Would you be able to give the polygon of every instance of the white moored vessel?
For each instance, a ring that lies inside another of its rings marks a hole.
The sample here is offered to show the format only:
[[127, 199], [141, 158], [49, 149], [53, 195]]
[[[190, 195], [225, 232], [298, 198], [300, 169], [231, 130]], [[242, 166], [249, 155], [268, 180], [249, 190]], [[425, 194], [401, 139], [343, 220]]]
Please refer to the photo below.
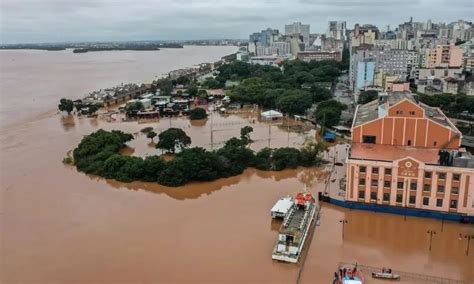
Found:
[[283, 221], [283, 223], [280, 229], [277, 243], [273, 251], [272, 259], [294, 263], [298, 262], [300, 256], [307, 236], [312, 223], [315, 217], [316, 209], [316, 203], [314, 197], [309, 193], [303, 192], [305, 193], [298, 193], [294, 199], [294, 205], [290, 207]]
[[293, 198], [289, 196], [288, 196], [278, 200], [271, 210], [271, 214], [272, 218], [285, 218], [285, 217], [290, 209], [294, 206], [295, 202]]

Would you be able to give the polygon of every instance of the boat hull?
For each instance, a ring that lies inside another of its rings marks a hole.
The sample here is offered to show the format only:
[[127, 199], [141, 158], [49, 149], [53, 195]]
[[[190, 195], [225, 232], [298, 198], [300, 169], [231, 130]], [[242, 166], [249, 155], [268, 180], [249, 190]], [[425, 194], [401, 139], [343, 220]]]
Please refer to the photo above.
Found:
[[298, 248], [298, 254], [296, 255], [291, 255], [283, 254], [278, 252], [277, 249], [278, 243], [275, 247], [272, 254], [272, 259], [285, 262], [293, 263], [297, 263], [301, 255], [305, 242], [310, 230], [313, 225], [316, 213], [317, 207], [314, 203], [310, 213], [311, 218], [309, 222], [308, 223], [308, 228], [306, 229], [303, 237], [299, 247]]

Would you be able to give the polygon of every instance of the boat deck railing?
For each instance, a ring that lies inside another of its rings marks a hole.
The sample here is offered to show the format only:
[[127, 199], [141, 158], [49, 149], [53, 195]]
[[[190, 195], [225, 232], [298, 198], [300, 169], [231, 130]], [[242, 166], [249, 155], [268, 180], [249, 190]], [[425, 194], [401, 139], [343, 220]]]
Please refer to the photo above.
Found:
[[[392, 273], [395, 274], [400, 275], [400, 281], [407, 280], [414, 280], [417, 282], [422, 283], [445, 284], [469, 284], [469, 282], [465, 281], [446, 278], [439, 277], [428, 275], [415, 273], [396, 270], [392, 269]], [[382, 272], [382, 267], [376, 267], [358, 264], [357, 263], [357, 268], [363, 272], [366, 279], [371, 277], [372, 272]], [[338, 266], [338, 270], [341, 268], [352, 264], [346, 263], [341, 262]]]

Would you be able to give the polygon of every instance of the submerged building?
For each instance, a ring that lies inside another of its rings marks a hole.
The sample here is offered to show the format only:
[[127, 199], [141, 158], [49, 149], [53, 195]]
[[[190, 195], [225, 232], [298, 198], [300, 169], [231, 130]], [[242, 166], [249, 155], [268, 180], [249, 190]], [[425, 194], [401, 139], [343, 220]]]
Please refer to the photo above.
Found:
[[430, 107], [417, 101], [410, 92], [390, 92], [381, 94], [378, 99], [357, 107], [352, 126], [352, 147], [347, 160], [347, 173], [345, 198], [346, 206], [355, 208], [359, 207], [367, 209], [375, 208], [385, 211], [406, 214], [407, 208], [411, 215], [427, 216], [431, 215], [454, 220], [459, 220], [463, 218], [474, 220], [474, 157], [460, 146], [462, 137], [461, 133], [439, 108]]

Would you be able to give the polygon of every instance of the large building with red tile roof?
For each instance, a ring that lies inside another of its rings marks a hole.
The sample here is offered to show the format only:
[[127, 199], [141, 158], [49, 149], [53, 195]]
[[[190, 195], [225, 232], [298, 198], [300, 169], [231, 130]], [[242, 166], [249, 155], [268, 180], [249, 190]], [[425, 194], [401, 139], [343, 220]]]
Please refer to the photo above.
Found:
[[474, 216], [474, 157], [460, 146], [462, 137], [461, 133], [439, 108], [434, 108], [421, 103], [409, 92], [390, 92], [380, 94], [378, 99], [363, 105], [359, 105], [356, 111], [352, 127], [352, 147], [347, 160], [346, 201], [353, 202], [450, 213], [468, 216]]

